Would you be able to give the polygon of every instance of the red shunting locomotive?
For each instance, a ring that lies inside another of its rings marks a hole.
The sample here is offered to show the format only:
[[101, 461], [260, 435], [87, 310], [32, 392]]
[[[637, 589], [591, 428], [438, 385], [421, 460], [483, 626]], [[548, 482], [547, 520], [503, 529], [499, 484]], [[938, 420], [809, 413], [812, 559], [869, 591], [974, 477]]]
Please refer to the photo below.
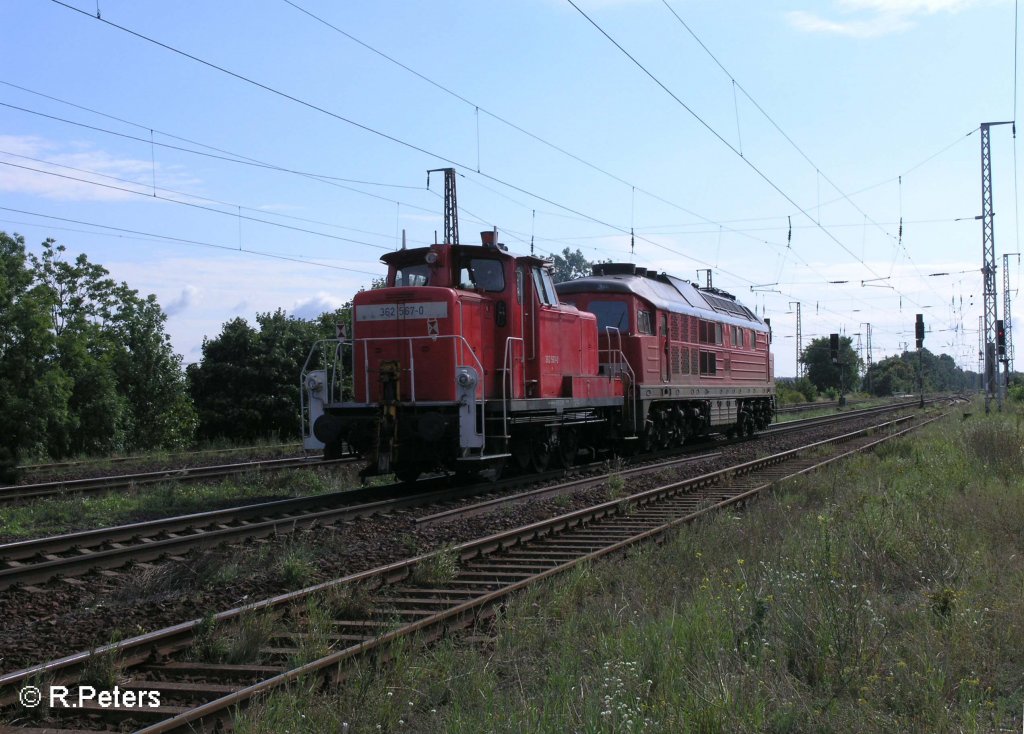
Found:
[[350, 332], [316, 344], [302, 374], [305, 446], [333, 458], [349, 447], [369, 460], [364, 474], [394, 473], [406, 482], [427, 471], [480, 472], [512, 465], [522, 471], [541, 471], [554, 463], [569, 466], [579, 455], [669, 447], [712, 432], [751, 434], [770, 423], [776, 412], [769, 326], [728, 294], [630, 264], [596, 264], [593, 276], [554, 285], [548, 260], [512, 254], [497, 242], [497, 231], [483, 232], [481, 245], [442, 244], [395, 251], [381, 258], [388, 267], [386, 287], [357, 293]]

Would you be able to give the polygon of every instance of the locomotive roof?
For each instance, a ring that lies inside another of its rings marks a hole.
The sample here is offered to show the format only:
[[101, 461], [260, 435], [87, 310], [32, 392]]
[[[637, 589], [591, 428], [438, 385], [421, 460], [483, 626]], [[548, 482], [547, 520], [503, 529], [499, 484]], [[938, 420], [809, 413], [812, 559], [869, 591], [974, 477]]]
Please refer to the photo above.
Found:
[[496, 247], [484, 245], [471, 245], [467, 244], [451, 245], [446, 243], [422, 247], [397, 250], [385, 254], [379, 259], [386, 264], [402, 264], [423, 262], [426, 256], [430, 251], [442, 248], [453, 248], [471, 255], [481, 255], [489, 257], [508, 258], [543, 266], [552, 264], [550, 260], [533, 255], [525, 255], [509, 252], [503, 244]]
[[768, 331], [767, 325], [747, 308], [738, 302], [733, 295], [716, 288], [701, 288], [685, 280], [628, 263], [602, 263], [593, 266], [594, 274], [583, 278], [556, 284], [558, 294], [597, 293], [628, 293], [642, 298], [659, 310], [707, 318], [713, 315], [718, 320], [736, 323], [760, 331]]

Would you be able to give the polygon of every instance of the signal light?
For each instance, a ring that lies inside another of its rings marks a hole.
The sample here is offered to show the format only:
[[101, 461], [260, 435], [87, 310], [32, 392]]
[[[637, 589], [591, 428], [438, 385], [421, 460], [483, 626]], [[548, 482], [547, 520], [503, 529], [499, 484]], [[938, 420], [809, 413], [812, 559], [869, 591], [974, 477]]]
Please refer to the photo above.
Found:
[[830, 336], [830, 353], [832, 364], [838, 364], [839, 360], [839, 334], [833, 332]]
[[917, 314], [916, 317], [915, 331], [916, 341], [916, 349], [922, 349], [925, 336], [925, 327], [922, 314]]
[[995, 324], [996, 338], [996, 345], [997, 355], [999, 359], [1004, 359], [1006, 356], [1005, 330], [1004, 328], [1004, 320], [996, 320]]

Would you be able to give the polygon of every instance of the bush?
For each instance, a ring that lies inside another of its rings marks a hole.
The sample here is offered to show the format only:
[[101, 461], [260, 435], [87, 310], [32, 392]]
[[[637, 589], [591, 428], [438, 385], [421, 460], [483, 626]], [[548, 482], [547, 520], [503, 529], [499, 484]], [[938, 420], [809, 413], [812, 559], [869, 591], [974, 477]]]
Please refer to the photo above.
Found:
[[794, 383], [794, 387], [804, 398], [808, 402], [813, 402], [818, 399], [819, 393], [818, 388], [806, 377], [802, 377]]

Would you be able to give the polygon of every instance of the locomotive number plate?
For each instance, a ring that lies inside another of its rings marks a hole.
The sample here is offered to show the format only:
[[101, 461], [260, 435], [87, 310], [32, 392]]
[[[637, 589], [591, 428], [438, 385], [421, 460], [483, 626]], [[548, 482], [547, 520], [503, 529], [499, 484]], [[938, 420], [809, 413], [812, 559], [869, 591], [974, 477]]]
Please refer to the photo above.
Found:
[[447, 318], [448, 314], [447, 302], [421, 302], [417, 303], [385, 304], [362, 305], [356, 306], [356, 318], [357, 322], [374, 321], [383, 321], [403, 319], [436, 319]]

